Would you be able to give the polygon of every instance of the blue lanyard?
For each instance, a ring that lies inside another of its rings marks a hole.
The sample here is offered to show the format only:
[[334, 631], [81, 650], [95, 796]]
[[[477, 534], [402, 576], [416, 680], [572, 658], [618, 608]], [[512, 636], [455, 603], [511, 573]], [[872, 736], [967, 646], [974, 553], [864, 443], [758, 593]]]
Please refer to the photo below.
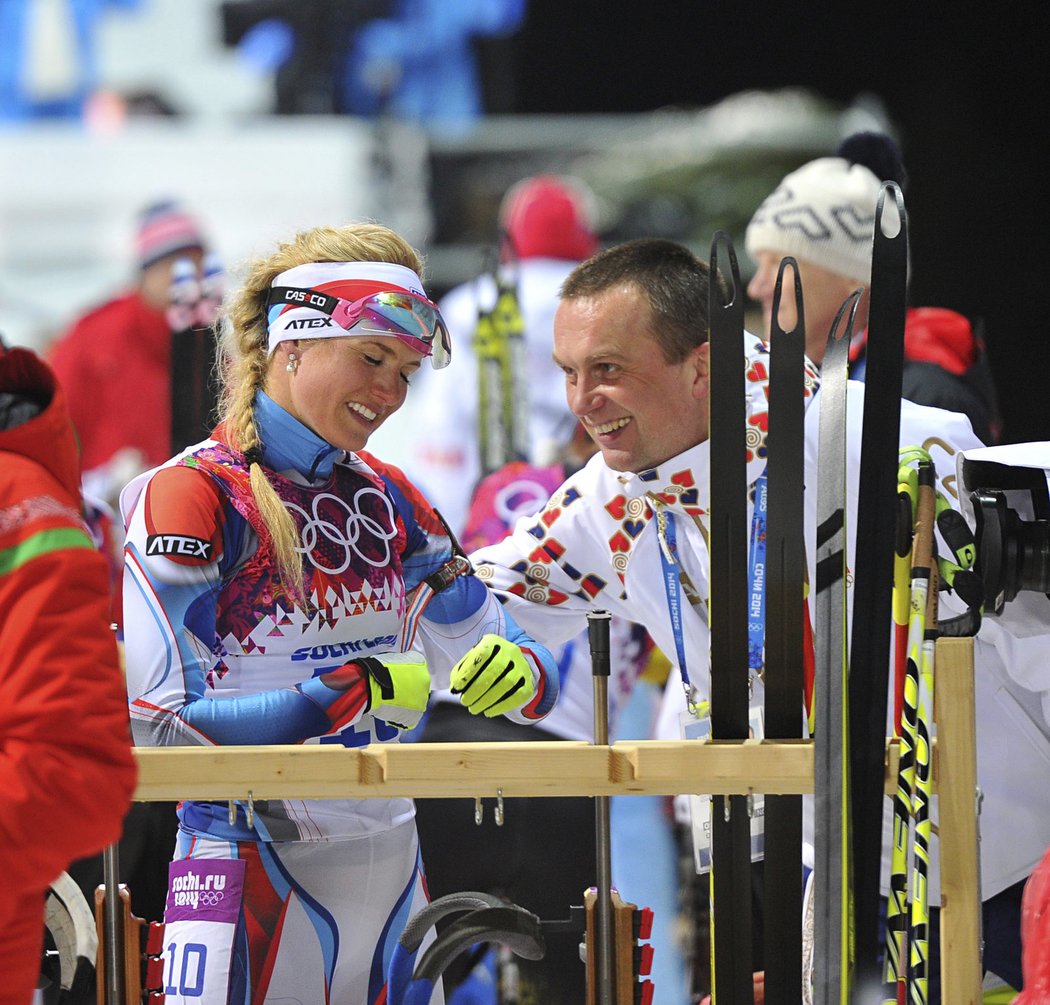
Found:
[[[767, 505], [766, 474], [764, 470], [756, 482], [749, 557], [749, 570], [751, 587], [749, 597], [749, 668], [759, 674], [763, 668]], [[692, 688], [687, 668], [682, 617], [681, 588], [678, 567], [676, 531], [673, 513], [669, 510], [657, 510], [658, 532], [662, 538], [660, 550], [663, 580], [680, 673], [687, 690]]]
[[[671, 511], [658, 511], [658, 534], [662, 525], [663, 532], [661, 545], [666, 541], [666, 548], [660, 547], [660, 552], [665, 590], [672, 631], [674, 636], [677, 660], [682, 679], [688, 692], [692, 687], [687, 668], [683, 629], [682, 631], [680, 581], [678, 567], [675, 523]], [[661, 526], [660, 522], [661, 516], [664, 520]]]
[[767, 481], [765, 469], [755, 482], [755, 494], [749, 555], [749, 576], [750, 588], [748, 608], [749, 668], [758, 675], [764, 667], [765, 592], [767, 495]]

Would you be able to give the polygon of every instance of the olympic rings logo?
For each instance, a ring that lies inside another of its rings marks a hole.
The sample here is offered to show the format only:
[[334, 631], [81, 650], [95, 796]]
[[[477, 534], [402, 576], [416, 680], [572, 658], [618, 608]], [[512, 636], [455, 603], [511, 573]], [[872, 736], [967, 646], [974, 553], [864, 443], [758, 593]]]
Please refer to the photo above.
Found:
[[208, 890], [200, 891], [199, 897], [202, 904], [206, 906], [215, 906], [224, 899], [224, 894], [222, 891]]
[[[369, 486], [361, 489], [354, 495], [353, 508], [344, 499], [328, 493], [320, 494], [313, 499], [311, 514], [295, 503], [286, 503], [287, 507], [302, 516], [303, 524], [300, 534], [302, 547], [295, 550], [310, 557], [317, 570], [336, 576], [349, 568], [355, 557], [376, 568], [383, 568], [389, 565], [391, 558], [390, 541], [396, 537], [395, 515], [389, 498], [380, 490]], [[332, 544], [343, 549], [343, 559], [336, 567], [328, 568], [318, 562], [313, 553], [319, 542], [319, 535]], [[363, 513], [362, 501], [369, 495], [376, 496], [383, 505], [387, 519], [385, 523]], [[358, 547], [365, 533], [383, 545], [384, 555], [378, 560], [373, 560]], [[321, 506], [326, 503], [330, 504], [328, 516], [321, 513]]]

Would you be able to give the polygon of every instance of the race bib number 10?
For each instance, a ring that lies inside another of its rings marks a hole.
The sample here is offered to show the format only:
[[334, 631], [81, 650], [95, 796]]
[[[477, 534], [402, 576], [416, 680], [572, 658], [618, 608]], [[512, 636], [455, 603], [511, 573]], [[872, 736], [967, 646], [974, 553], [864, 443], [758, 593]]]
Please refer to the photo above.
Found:
[[201, 859], [173, 862], [169, 868], [169, 887], [165, 913], [164, 952], [164, 995], [168, 1005], [225, 1005], [227, 999], [231, 954], [241, 905], [245, 862], [237, 860]]

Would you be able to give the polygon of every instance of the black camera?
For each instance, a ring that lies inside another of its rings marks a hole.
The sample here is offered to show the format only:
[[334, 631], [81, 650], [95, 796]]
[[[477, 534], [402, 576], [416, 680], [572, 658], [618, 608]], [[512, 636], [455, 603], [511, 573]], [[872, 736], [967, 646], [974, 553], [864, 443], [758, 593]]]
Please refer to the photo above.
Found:
[[969, 451], [962, 456], [959, 467], [962, 496], [971, 507], [975, 526], [976, 557], [974, 567], [984, 584], [986, 613], [998, 615], [1022, 591], [1040, 592], [1050, 597], [1050, 490], [1048, 486], [1048, 468], [1041, 466], [1043, 461], [1050, 462], [1050, 443], [1033, 443]]

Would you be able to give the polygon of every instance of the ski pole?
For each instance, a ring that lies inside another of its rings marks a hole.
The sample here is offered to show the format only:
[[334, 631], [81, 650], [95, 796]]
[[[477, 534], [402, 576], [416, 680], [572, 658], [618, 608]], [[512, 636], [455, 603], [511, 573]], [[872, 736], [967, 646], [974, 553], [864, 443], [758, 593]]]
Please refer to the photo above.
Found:
[[[601, 1005], [616, 1005], [614, 979], [614, 940], [611, 885], [610, 799], [606, 796], [595, 796], [597, 857], [597, 936], [595, 943], [597, 954], [594, 971], [597, 976], [597, 1002]], [[592, 664], [593, 684], [595, 745], [608, 745], [608, 680], [610, 672], [609, 635], [611, 615], [606, 610], [588, 612], [588, 634]]]
[[125, 956], [123, 914], [119, 891], [119, 864], [118, 845], [114, 843], [103, 850], [103, 877], [105, 885], [104, 912], [105, 964], [105, 1005], [125, 1005], [126, 998], [125, 981]]
[[894, 563], [893, 609], [895, 632], [895, 658], [894, 685], [895, 703], [894, 732], [899, 737], [897, 786], [894, 795], [890, 879], [886, 921], [886, 950], [883, 976], [885, 987], [883, 1002], [892, 1005], [897, 1002], [906, 967], [906, 959], [904, 942], [907, 924], [907, 858], [914, 765], [915, 721], [914, 691], [909, 672], [908, 648], [911, 604], [911, 574], [913, 562], [913, 534], [917, 531], [916, 522], [917, 483], [911, 468], [902, 463], [898, 476], [899, 483], [897, 525], [898, 532]]
[[897, 786], [894, 800], [893, 845], [891, 856], [890, 896], [887, 907], [885, 985], [884, 1003], [895, 1005], [901, 1000], [901, 992], [907, 977], [905, 934], [907, 930], [907, 855], [915, 779], [918, 724], [919, 681], [925, 630], [926, 611], [931, 572], [935, 505], [932, 462], [924, 459], [919, 461], [917, 481], [902, 465], [901, 483], [916, 500], [910, 603], [907, 668], [905, 676]]
[[[930, 812], [931, 798], [932, 727], [935, 641], [937, 634], [937, 600], [938, 572], [931, 555], [927, 584], [924, 634], [921, 653], [922, 670], [918, 693], [915, 787], [913, 802], [915, 832], [911, 887], [912, 904], [908, 937], [909, 971], [908, 990], [910, 1005], [926, 1005], [928, 998], [929, 907], [928, 885], [929, 848], [932, 831]], [[926, 508], [934, 510], [933, 464], [920, 464], [919, 475], [920, 506], [927, 499]]]

